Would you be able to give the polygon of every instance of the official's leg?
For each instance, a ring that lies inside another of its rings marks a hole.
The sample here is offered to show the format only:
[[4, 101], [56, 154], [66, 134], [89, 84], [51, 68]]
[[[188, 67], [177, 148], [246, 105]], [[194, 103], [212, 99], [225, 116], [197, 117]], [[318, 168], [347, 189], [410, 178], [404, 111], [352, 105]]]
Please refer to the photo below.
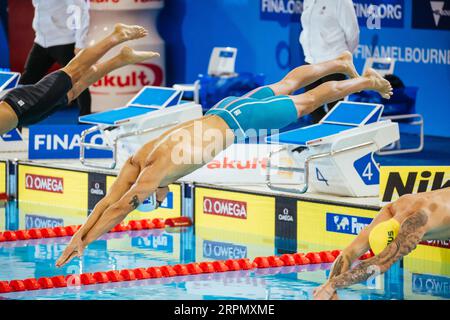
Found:
[[34, 44], [27, 58], [23, 73], [20, 80], [20, 84], [23, 85], [35, 84], [44, 77], [47, 72], [54, 63], [55, 61], [49, 54], [46, 48], [44, 48], [39, 45], [35, 43]]
[[[74, 52], [75, 48], [75, 44], [69, 44], [67, 45], [56, 46], [49, 48], [49, 52], [54, 59], [62, 66], [66, 66], [75, 56]], [[88, 88], [81, 93], [76, 101], [77, 105], [78, 105], [79, 111], [80, 116], [86, 115], [91, 113], [91, 96]]]

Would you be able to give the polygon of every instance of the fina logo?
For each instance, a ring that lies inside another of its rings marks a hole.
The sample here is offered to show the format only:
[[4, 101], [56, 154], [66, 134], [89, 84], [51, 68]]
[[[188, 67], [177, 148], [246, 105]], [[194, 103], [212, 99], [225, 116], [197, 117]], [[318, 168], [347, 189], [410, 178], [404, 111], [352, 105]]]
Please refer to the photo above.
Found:
[[[73, 150], [80, 147], [81, 139], [81, 135], [79, 134], [72, 135], [68, 134], [58, 135], [58, 133], [53, 134], [36, 134], [34, 142], [34, 149], [39, 150], [44, 149], [49, 151], [52, 150], [57, 150], [61, 149], [66, 150]], [[91, 137], [90, 143], [97, 144], [103, 141], [101, 134], [96, 134]]]
[[370, 0], [359, 0], [354, 2], [355, 11], [360, 25], [368, 28], [369, 29], [381, 29], [382, 26], [389, 27], [395, 27], [399, 28], [403, 27], [403, 22], [404, 16], [403, 12], [404, 2], [403, 0], [391, 0], [390, 3], [384, 3], [380, 1]]
[[326, 220], [326, 230], [330, 232], [349, 234], [353, 235], [357, 235], [367, 226], [371, 223], [372, 219], [368, 218], [331, 213], [327, 213]]
[[433, 15], [436, 26], [437, 28], [439, 25], [439, 24], [441, 17], [446, 16], [446, 17], [450, 17], [450, 10], [444, 10], [445, 1], [431, 1], [430, 3], [433, 13]]
[[292, 21], [300, 21], [300, 16], [303, 11], [303, 1], [297, 0], [260, 0], [260, 16], [262, 20], [267, 20], [278, 21], [282, 22], [291, 20]]

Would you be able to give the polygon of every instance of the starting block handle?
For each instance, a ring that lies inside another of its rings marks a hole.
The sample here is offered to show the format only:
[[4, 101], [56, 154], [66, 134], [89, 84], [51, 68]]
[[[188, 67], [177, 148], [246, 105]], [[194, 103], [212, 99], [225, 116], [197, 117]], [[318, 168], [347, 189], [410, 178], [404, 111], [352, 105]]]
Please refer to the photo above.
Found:
[[[271, 151], [269, 154], [268, 161], [266, 169], [266, 184], [268, 188], [274, 191], [286, 192], [299, 194], [303, 194], [307, 192], [308, 188], [308, 174], [309, 176], [307, 165], [305, 161], [305, 169], [294, 168], [273, 166], [271, 164], [272, 158], [275, 154], [279, 153], [288, 149], [287, 145], [275, 151]], [[304, 187], [300, 189], [290, 188], [278, 186], [273, 183], [271, 179], [271, 169], [278, 169], [283, 171], [300, 172], [305, 172], [305, 182]]]
[[[175, 121], [167, 124], [163, 124], [159, 126], [149, 128], [120, 134], [114, 139], [112, 146], [107, 145], [103, 144], [94, 144], [86, 142], [87, 136], [90, 134], [100, 130], [101, 131], [103, 127], [101, 126], [95, 126], [86, 130], [82, 132], [81, 136], [80, 149], [80, 162], [84, 165], [90, 167], [104, 169], [115, 169], [117, 164], [117, 155], [118, 141], [121, 139], [133, 136], [137, 136], [146, 134], [151, 132], [180, 124], [180, 121]], [[108, 151], [112, 151], [112, 160], [110, 164], [102, 165], [90, 160], [86, 159], [86, 149], [94, 149]]]
[[[86, 140], [88, 135], [97, 131], [101, 130], [103, 128], [100, 126], [95, 126], [82, 132], [81, 136], [80, 149], [80, 162], [84, 165], [90, 167], [102, 169], [114, 169], [117, 164], [117, 142], [112, 146], [87, 143]], [[94, 149], [108, 151], [113, 152], [112, 161], [109, 165], [105, 165], [99, 164], [94, 161], [89, 161], [91, 160], [86, 159], [86, 149]]]

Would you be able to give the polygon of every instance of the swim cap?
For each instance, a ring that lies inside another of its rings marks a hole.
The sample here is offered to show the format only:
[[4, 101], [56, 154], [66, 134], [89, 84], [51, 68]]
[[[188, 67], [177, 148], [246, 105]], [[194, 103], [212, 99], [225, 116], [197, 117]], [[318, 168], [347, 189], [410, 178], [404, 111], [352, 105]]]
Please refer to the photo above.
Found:
[[377, 255], [383, 251], [397, 236], [400, 228], [400, 225], [398, 221], [393, 218], [389, 220], [376, 225], [369, 235], [369, 240], [370, 246], [374, 254]]

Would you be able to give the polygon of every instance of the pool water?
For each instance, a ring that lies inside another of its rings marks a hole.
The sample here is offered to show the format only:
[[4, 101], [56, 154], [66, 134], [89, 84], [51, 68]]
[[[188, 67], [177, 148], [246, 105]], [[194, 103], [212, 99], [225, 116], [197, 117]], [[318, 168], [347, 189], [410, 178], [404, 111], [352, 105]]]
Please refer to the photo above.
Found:
[[[46, 277], [64, 274], [115, 270], [217, 260], [235, 258], [252, 258], [280, 253], [267, 239], [260, 239], [240, 234], [232, 234], [220, 235], [220, 230], [207, 230], [192, 227], [181, 230], [155, 230], [108, 234], [88, 247], [82, 259], [77, 258], [61, 269], [55, 268], [55, 262], [71, 238], [46, 239], [6, 243], [0, 243], [0, 280], [7, 280]], [[304, 300], [312, 299], [313, 290], [325, 281], [329, 273], [330, 264], [264, 269], [146, 280], [14, 293], [0, 294], [0, 299], [130, 299], [175, 300], [179, 299], [198, 300], [235, 299], [249, 300], [256, 299]], [[400, 261], [386, 274], [347, 289], [339, 291], [339, 297], [346, 300], [423, 299], [450, 299], [450, 276], [441, 274], [421, 273], [404, 267]], [[4, 208], [0, 208], [0, 231], [23, 229], [33, 220], [35, 224], [38, 218], [44, 219], [45, 215], [38, 206], [35, 211], [20, 212], [15, 203], [8, 203]], [[85, 219], [81, 214], [78, 218], [72, 217], [69, 224], [82, 223]]]

